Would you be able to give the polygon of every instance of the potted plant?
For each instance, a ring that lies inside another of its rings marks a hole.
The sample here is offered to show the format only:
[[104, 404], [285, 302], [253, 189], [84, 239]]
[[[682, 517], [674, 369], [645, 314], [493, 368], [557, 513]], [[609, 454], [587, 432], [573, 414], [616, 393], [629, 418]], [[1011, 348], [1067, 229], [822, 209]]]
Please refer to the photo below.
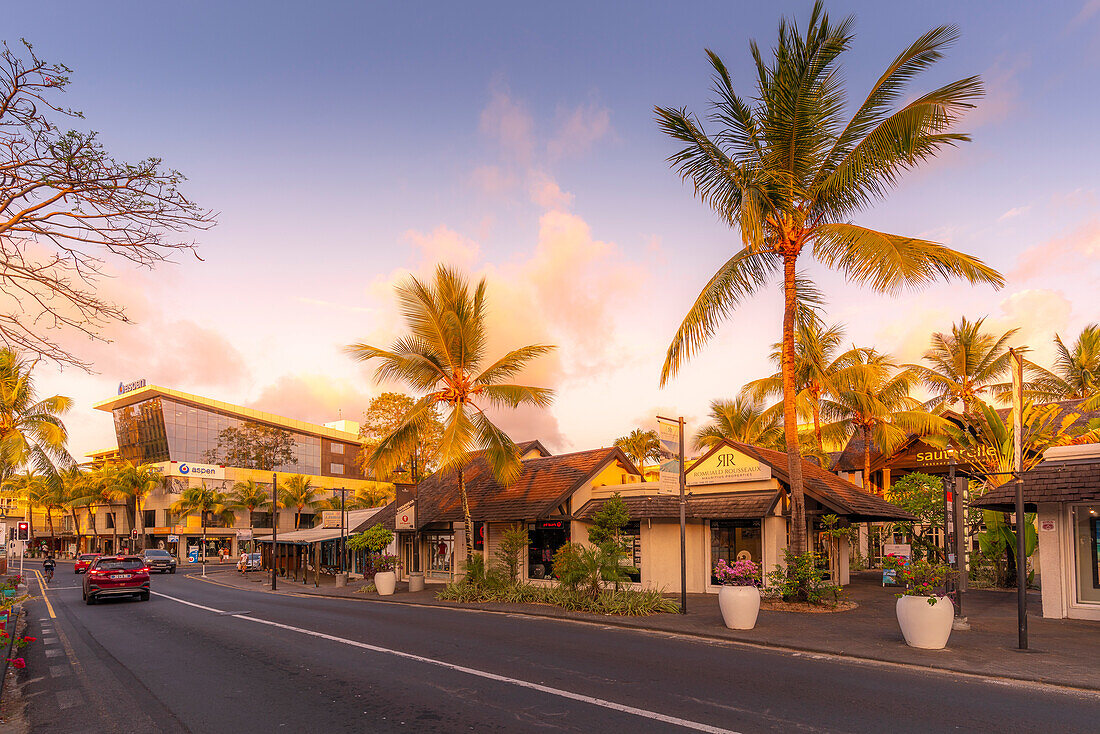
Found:
[[370, 561], [374, 571], [374, 585], [380, 595], [393, 595], [396, 585], [396, 555], [384, 554], [384, 550], [392, 543], [394, 538], [393, 533], [385, 528], [379, 523], [362, 532], [353, 536], [348, 540], [347, 547], [352, 550], [368, 550], [371, 555]]
[[896, 613], [906, 644], [913, 647], [925, 649], [943, 649], [946, 645], [952, 629], [954, 610], [951, 599], [938, 591], [944, 587], [951, 572], [950, 568], [943, 564], [923, 560], [899, 563], [897, 567], [897, 579], [906, 589], [897, 596]]
[[714, 575], [721, 586], [719, 593], [719, 606], [726, 627], [732, 629], [751, 629], [755, 626], [760, 606], [760, 567], [751, 560], [742, 560], [729, 564], [721, 558], [714, 570]]

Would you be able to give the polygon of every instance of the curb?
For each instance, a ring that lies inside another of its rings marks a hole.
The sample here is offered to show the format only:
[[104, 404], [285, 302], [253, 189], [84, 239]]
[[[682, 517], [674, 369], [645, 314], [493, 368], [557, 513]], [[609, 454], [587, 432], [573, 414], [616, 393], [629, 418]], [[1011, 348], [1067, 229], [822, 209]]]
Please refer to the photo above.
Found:
[[4, 683], [10, 666], [8, 660], [11, 656], [16, 636], [16, 632], [22, 613], [22, 602], [11, 607], [9, 611], [4, 631], [8, 633], [8, 639], [6, 647], [0, 660], [0, 695], [4, 687]]
[[554, 621], [563, 621], [616, 628], [643, 633], [668, 635], [759, 648], [773, 651], [821, 655], [870, 663], [902, 667], [914, 670], [930, 670], [992, 680], [1034, 684], [1093, 694], [1100, 693], [1100, 685], [1094, 686], [1057, 682], [1031, 677], [978, 672], [957, 667], [948, 667], [934, 662], [913, 663], [807, 646], [784, 645], [762, 640], [748, 640], [694, 631], [672, 630], [628, 624], [612, 616], [575, 616], [555, 615], [520, 609], [513, 610], [493, 609], [478, 605], [467, 605], [455, 603], [436, 603], [365, 597], [361, 598], [321, 593], [297, 593], [280, 590], [273, 591], [262, 587], [253, 589], [210, 579], [209, 577], [197, 580], [239, 590], [250, 590], [277, 595], [347, 600], [355, 602], [365, 602], [521, 616]]

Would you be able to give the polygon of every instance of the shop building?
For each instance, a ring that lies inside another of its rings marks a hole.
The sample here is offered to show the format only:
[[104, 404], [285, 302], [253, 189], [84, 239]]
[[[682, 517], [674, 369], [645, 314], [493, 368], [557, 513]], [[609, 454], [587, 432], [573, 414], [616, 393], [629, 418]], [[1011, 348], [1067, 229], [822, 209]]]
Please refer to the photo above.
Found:
[[[1039, 559], [1043, 617], [1100, 620], [1100, 443], [1049, 448], [1044, 454], [1042, 462], [1022, 475], [1025, 512], [1037, 512]], [[1015, 482], [1008, 482], [990, 490], [972, 503], [977, 507], [1006, 512], [1015, 512]]]
[[[357, 461], [362, 445], [358, 435], [358, 424], [345, 420], [321, 426], [142, 382], [120, 386], [120, 394], [93, 406], [113, 414], [119, 457], [137, 464], [148, 464], [165, 475], [166, 481], [146, 498], [142, 506], [142, 524], [152, 547], [167, 548], [185, 562], [196, 551], [209, 559], [239, 554], [254, 527], [256, 537], [271, 534], [272, 512], [237, 512], [231, 523], [208, 519], [206, 549], [199, 548], [204, 530], [198, 515], [179, 516], [170, 509], [187, 487], [204, 485], [228, 494], [238, 482], [253, 480], [270, 492], [273, 473], [281, 485], [293, 475], [306, 475], [322, 499], [354, 496], [356, 489], [376, 489], [379, 484], [363, 477]], [[228, 428], [243, 428], [250, 423], [287, 432], [292, 442], [291, 459], [267, 470], [217, 463], [219, 436]], [[111, 507], [96, 507], [94, 522], [85, 512], [81, 518], [82, 534], [98, 537], [97, 547], [103, 550], [131, 547], [131, 531], [139, 525], [122, 504]], [[294, 508], [279, 509], [279, 533], [312, 527], [316, 516], [307, 506], [299, 519], [299, 528], [294, 527]]]
[[[517, 526], [528, 529], [528, 545], [522, 565], [524, 579], [536, 582], [553, 577], [553, 555], [566, 542], [587, 543], [588, 531], [598, 510], [617, 492], [622, 496], [632, 519], [626, 530], [631, 543], [635, 583], [644, 588], [673, 589], [680, 586], [679, 490], [662, 489], [659, 482], [642, 482], [640, 472], [617, 447], [552, 456], [539, 442], [520, 444], [523, 469], [518, 480], [505, 488], [495, 481], [484, 458], [475, 455], [465, 472], [476, 550], [491, 562], [504, 530]], [[727, 441], [713, 448], [687, 468], [686, 526], [687, 591], [716, 593], [718, 586], [710, 574], [720, 558], [729, 561], [748, 558], [770, 570], [780, 563], [789, 540], [790, 504], [786, 454]], [[396, 501], [379, 514], [378, 519], [397, 531], [404, 568], [422, 567], [428, 579], [449, 580], [461, 575], [465, 553], [461, 503], [454, 475], [435, 474], [420, 484], [414, 513], [404, 506], [400, 517], [412, 527], [396, 522]], [[848, 583], [848, 548], [845, 541], [829, 542], [822, 518], [835, 514], [842, 524], [912, 519], [906, 512], [807, 461], [803, 463], [808, 529], [814, 549], [830, 559], [831, 572], [838, 583]]]

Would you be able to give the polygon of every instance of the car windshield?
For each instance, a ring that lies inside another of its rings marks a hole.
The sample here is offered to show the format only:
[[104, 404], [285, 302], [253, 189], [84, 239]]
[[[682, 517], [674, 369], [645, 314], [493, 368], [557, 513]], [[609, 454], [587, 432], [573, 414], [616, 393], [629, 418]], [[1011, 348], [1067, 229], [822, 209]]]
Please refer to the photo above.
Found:
[[145, 566], [141, 560], [133, 558], [126, 558], [124, 559], [101, 559], [95, 566], [95, 570], [105, 571], [128, 570], [136, 570]]
[[146, 550], [144, 553], [145, 556], [150, 557], [162, 557], [167, 558], [171, 556], [167, 551], [161, 550]]
[[80, 556], [79, 555], [79, 560], [92, 560], [98, 557], [96, 554], [84, 554]]

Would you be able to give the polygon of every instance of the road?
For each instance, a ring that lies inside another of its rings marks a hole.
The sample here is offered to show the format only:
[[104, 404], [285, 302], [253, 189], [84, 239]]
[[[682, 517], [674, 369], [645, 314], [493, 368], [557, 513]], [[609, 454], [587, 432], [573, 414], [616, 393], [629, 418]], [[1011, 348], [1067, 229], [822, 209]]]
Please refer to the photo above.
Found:
[[46, 595], [28, 604], [29, 634], [40, 638], [26, 650], [28, 718], [33, 732], [364, 732], [515, 732], [552, 731], [641, 733], [671, 731], [739, 732], [1000, 731], [1095, 732], [1100, 718], [1100, 697], [1080, 692], [640, 632], [602, 626], [469, 611], [281, 595], [219, 586], [180, 574], [154, 577], [150, 602], [116, 600], [85, 607], [72, 566], [62, 563]]

